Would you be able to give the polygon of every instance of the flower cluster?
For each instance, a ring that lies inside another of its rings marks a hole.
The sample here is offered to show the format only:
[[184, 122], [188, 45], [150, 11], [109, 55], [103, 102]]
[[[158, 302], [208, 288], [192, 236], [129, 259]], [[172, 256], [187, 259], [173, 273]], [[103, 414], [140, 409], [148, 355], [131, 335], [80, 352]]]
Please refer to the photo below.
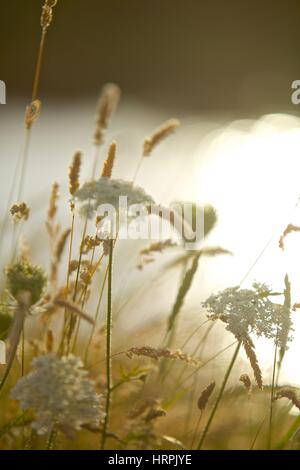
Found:
[[7, 287], [10, 294], [19, 302], [25, 292], [29, 295], [29, 301], [30, 305], [36, 304], [41, 298], [45, 290], [47, 283], [47, 278], [42, 268], [38, 266], [32, 265], [26, 262], [18, 262], [6, 268], [7, 282]]
[[290, 334], [292, 330], [292, 324], [290, 316], [290, 310], [288, 307], [274, 303], [269, 298], [271, 292], [270, 288], [265, 284], [254, 283], [252, 289], [241, 289], [238, 287], [232, 287], [220, 292], [215, 295], [211, 295], [203, 304], [210, 314], [209, 318], [214, 319], [221, 319], [226, 325], [226, 329], [232, 333], [239, 339], [244, 337], [253, 332], [259, 337], [263, 336], [274, 341], [279, 346], [285, 346], [287, 341], [291, 339]]
[[108, 204], [114, 207], [116, 211], [120, 211], [120, 197], [126, 197], [128, 207], [138, 204], [147, 205], [153, 204], [154, 200], [141, 188], [132, 184], [132, 182], [117, 179], [113, 179], [105, 177], [101, 177], [98, 181], [93, 181], [85, 184], [76, 192], [75, 197], [82, 205], [80, 211], [84, 216], [92, 217], [99, 207], [101, 205]]
[[59, 358], [52, 354], [44, 355], [33, 360], [33, 370], [28, 374], [19, 380], [11, 393], [13, 399], [19, 400], [23, 410], [32, 409], [35, 411], [35, 420], [32, 425], [40, 435], [50, 432], [56, 426], [70, 437], [74, 431], [80, 430], [83, 425], [98, 425], [103, 416], [101, 409], [101, 397], [95, 392], [94, 383], [87, 376], [87, 372], [83, 368], [82, 360], [72, 355]]

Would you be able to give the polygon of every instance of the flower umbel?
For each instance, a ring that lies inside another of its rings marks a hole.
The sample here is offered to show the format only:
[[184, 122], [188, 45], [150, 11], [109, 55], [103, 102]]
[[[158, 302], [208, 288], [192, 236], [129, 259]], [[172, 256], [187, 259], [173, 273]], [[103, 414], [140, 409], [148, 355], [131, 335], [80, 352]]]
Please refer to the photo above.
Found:
[[101, 205], [108, 204], [114, 207], [118, 212], [120, 209], [119, 205], [120, 203], [120, 197], [126, 197], [128, 206], [139, 204], [149, 205], [154, 203], [154, 201], [142, 188], [135, 186], [130, 182], [118, 179], [113, 179], [106, 177], [101, 177], [98, 181], [86, 183], [76, 192], [75, 196], [78, 201], [82, 203], [80, 211], [85, 216], [92, 217], [99, 207]]
[[32, 265], [26, 262], [18, 262], [6, 268], [7, 282], [7, 288], [11, 295], [18, 301], [23, 297], [24, 293], [29, 294], [29, 304], [32, 305], [36, 304], [41, 298], [45, 289], [47, 282], [46, 275], [41, 267]]
[[290, 333], [292, 329], [292, 324], [290, 316], [290, 309], [285, 306], [274, 303], [268, 298], [272, 293], [270, 288], [265, 284], [253, 283], [253, 289], [242, 289], [235, 287], [228, 288], [214, 295], [211, 295], [203, 304], [210, 314], [208, 317], [214, 320], [219, 319], [226, 323], [226, 329], [235, 335], [236, 338], [240, 339], [245, 337], [252, 332], [259, 337], [263, 336], [274, 341], [280, 347], [284, 342], [286, 337], [291, 340]]
[[80, 359], [72, 355], [59, 358], [52, 353], [33, 360], [33, 370], [18, 381], [11, 393], [12, 398], [20, 401], [22, 410], [33, 409], [35, 412], [35, 419], [31, 425], [41, 435], [51, 432], [55, 426], [70, 437], [84, 425], [98, 425], [101, 418], [101, 396], [95, 392], [94, 383], [87, 376], [87, 372], [83, 368], [83, 364]]

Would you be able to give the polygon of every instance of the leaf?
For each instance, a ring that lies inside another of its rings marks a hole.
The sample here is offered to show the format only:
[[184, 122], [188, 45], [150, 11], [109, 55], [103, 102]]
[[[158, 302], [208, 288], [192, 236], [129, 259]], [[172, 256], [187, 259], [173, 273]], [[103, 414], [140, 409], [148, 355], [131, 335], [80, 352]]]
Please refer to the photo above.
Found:
[[94, 320], [88, 315], [84, 312], [75, 304], [71, 302], [64, 300], [65, 299], [56, 298], [53, 303], [57, 306], [59, 307], [63, 307], [69, 310], [73, 313], [77, 315], [84, 320], [93, 325], [94, 325]]
[[166, 265], [165, 265], [164, 269], [169, 269], [181, 266], [185, 264], [196, 254], [203, 255], [201, 256], [213, 257], [221, 255], [228, 255], [232, 256], [233, 254], [232, 252], [228, 250], [221, 247], [215, 246], [217, 247], [209, 247], [203, 248], [200, 250], [191, 250], [178, 257], [177, 258]]
[[191, 286], [196, 272], [198, 268], [199, 260], [201, 253], [198, 252], [194, 257], [191, 268], [186, 271], [182, 284], [179, 289], [176, 300], [171, 313], [168, 320], [168, 324], [167, 328], [169, 332], [173, 327], [177, 317], [183, 305], [186, 296]]

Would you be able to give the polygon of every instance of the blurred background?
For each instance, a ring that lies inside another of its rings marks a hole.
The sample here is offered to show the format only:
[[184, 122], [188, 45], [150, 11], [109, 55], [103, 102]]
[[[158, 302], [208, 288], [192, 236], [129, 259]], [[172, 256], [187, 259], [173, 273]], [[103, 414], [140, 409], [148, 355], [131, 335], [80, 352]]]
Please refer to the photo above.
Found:
[[[66, 100], [73, 100], [97, 94], [102, 83], [108, 81], [118, 82], [126, 95], [156, 108], [166, 108], [176, 111], [237, 112], [246, 117], [256, 116], [260, 113], [279, 112], [297, 113], [290, 101], [290, 83], [299, 77], [300, 60], [297, 45], [300, 41], [299, 18], [300, 7], [298, 0], [251, 0], [231, 0], [224, 2], [217, 0], [154, 0], [150, 2], [138, 0], [60, 0], [56, 9], [54, 26], [51, 30], [51, 38], [48, 42], [43, 75], [42, 94]], [[1, 15], [3, 19], [0, 33], [1, 79], [7, 81], [9, 102], [18, 94], [30, 94], [38, 38], [40, 33], [39, 22], [42, 0], [16, 0], [12, 2], [5, 0], [1, 2]]]
[[[84, 149], [86, 166], [82, 178], [89, 176], [92, 157], [92, 140], [96, 102], [101, 88], [106, 81], [118, 83], [123, 91], [122, 103], [107, 137], [108, 144], [113, 138], [119, 142], [115, 177], [131, 178], [139, 158], [143, 138], [168, 117], [178, 117], [182, 124], [178, 133], [160, 146], [152, 157], [143, 164], [138, 181], [157, 201], [166, 204], [178, 199], [213, 204], [218, 212], [218, 224], [206, 242], [211, 245], [221, 245], [233, 252], [233, 256], [203, 261], [184, 310], [191, 325], [202, 314], [200, 304], [212, 291], [241, 283], [248, 287], [253, 280], [270, 283], [282, 291], [284, 275], [288, 272], [292, 281], [294, 302], [300, 300], [300, 237], [291, 236], [284, 254], [278, 248], [279, 236], [289, 222], [299, 223], [298, 199], [300, 192], [300, 133], [299, 108], [291, 103], [291, 83], [300, 78], [300, 32], [299, 23], [300, 5], [298, 0], [231, 0], [224, 2], [217, 0], [154, 0], [150, 2], [138, 0], [59, 0], [47, 38], [40, 90], [42, 114], [34, 129], [26, 178], [25, 197], [32, 209], [31, 221], [23, 231], [35, 248], [34, 256], [41, 262], [45, 262], [46, 235], [41, 224], [45, 217], [45, 207], [53, 179], [67, 189], [67, 167], [75, 149]], [[2, 0], [1, 8], [0, 51], [1, 64], [0, 77], [7, 85], [7, 105], [0, 106], [1, 216], [5, 213], [6, 203], [18, 158], [22, 149], [24, 108], [30, 101], [32, 82], [40, 33], [40, 13], [43, 2], [39, 0]], [[120, 266], [118, 298], [121, 305], [125, 276], [127, 288], [152, 276], [156, 291], [144, 290], [143, 319], [161, 318], [169, 313], [178, 287], [178, 273], [161, 277], [156, 274], [164, 270], [162, 257], [141, 274], [135, 269], [138, 259], [136, 247], [127, 244], [117, 259]], [[300, 374], [297, 365], [300, 352], [300, 332], [296, 313], [296, 339], [287, 355], [283, 380], [300, 385]], [[267, 344], [259, 344], [259, 357], [265, 359], [265, 373], [270, 373], [272, 350]], [[216, 347], [229, 342], [221, 327], [213, 340]], [[141, 323], [141, 315], [132, 314], [132, 322], [123, 321], [125, 331]], [[70, 222], [66, 204], [60, 216], [66, 226]], [[222, 360], [214, 365], [222, 371]], [[129, 302], [128, 309], [135, 310]]]

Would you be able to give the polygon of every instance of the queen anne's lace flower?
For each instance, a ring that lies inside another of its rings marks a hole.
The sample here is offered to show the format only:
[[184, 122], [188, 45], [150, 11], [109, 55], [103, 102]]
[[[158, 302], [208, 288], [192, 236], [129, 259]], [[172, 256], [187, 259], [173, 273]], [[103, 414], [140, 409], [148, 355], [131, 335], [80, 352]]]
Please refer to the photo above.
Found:
[[122, 195], [127, 197], [127, 203], [128, 207], [138, 204], [147, 205], [154, 204], [154, 201], [141, 187], [135, 186], [130, 182], [118, 179], [113, 179], [105, 177], [101, 177], [98, 181], [95, 181], [84, 184], [75, 194], [76, 199], [82, 204], [80, 210], [82, 214], [91, 217], [101, 204], [110, 204], [119, 212], [119, 199]]
[[38, 434], [45, 434], [51, 431], [55, 425], [68, 435], [72, 435], [75, 431], [80, 430], [83, 425], [92, 425], [97, 426], [103, 417], [101, 409], [101, 396], [96, 393], [93, 382], [87, 376], [87, 372], [83, 368], [82, 360], [72, 355], [59, 358], [52, 354], [39, 357], [33, 360], [33, 370], [17, 382], [11, 393], [13, 399], [19, 400], [23, 410], [32, 409], [35, 411], [35, 419], [32, 424], [33, 428], [37, 430]]
[[237, 287], [228, 288], [220, 292], [215, 295], [211, 295], [203, 304], [210, 314], [208, 318], [215, 319], [220, 319], [226, 323], [226, 329], [235, 335], [239, 339], [244, 337], [252, 332], [259, 337], [263, 336], [274, 341], [279, 346], [286, 346], [286, 342], [291, 339], [290, 334], [292, 330], [292, 324], [290, 316], [290, 309], [285, 306], [273, 303], [268, 296], [272, 293], [268, 285], [254, 283], [252, 289], [241, 289]]

